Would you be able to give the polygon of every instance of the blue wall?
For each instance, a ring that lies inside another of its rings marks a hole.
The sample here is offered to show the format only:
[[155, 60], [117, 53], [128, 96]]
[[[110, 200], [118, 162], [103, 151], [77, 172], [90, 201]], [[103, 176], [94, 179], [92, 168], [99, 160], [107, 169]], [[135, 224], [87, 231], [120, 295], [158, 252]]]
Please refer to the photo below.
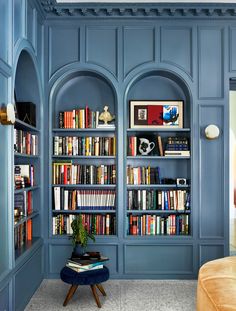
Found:
[[[43, 277], [43, 243], [42, 236], [34, 246], [19, 258], [15, 261], [14, 248], [14, 240], [13, 231], [14, 223], [13, 210], [14, 191], [13, 168], [14, 163], [13, 146], [13, 126], [0, 126], [0, 140], [1, 144], [0, 157], [1, 164], [0, 189], [0, 224], [1, 246], [0, 273], [0, 310], [23, 310], [36, 289], [37, 289]], [[40, 91], [41, 100], [37, 103], [40, 115], [43, 111], [43, 90], [42, 86], [43, 62], [42, 54], [43, 44], [43, 17], [41, 9], [38, 6], [37, 1], [11, 0], [8, 1], [0, 0], [0, 43], [0, 104], [12, 102], [14, 98], [15, 79], [18, 60], [22, 50], [27, 51], [27, 53], [32, 60], [36, 76], [34, 82], [38, 82], [38, 88]]]
[[[97, 245], [92, 249], [101, 249], [114, 259], [110, 264], [113, 277], [126, 278], [192, 278], [197, 277], [199, 267], [208, 260], [228, 255], [228, 151], [228, 106], [229, 78], [234, 75], [235, 65], [233, 54], [235, 47], [235, 22], [226, 18], [206, 20], [195, 17], [189, 18], [135, 18], [131, 16], [124, 18], [100, 17], [79, 17], [60, 16], [49, 18], [45, 24], [45, 47], [48, 52], [45, 56], [45, 80], [48, 85], [48, 89], [49, 141], [50, 146], [52, 133], [51, 114], [57, 114], [56, 102], [61, 100], [57, 90], [58, 85], [63, 85], [81, 71], [93, 72], [107, 79], [114, 89], [116, 101], [118, 148], [117, 162], [119, 175], [118, 180], [118, 235], [114, 238], [97, 238]], [[191, 209], [191, 237], [127, 237], [125, 232], [126, 204], [125, 172], [126, 160], [126, 133], [128, 106], [128, 99], [176, 99], [176, 90], [171, 93], [172, 82], [179, 85], [187, 107], [186, 125], [191, 127], [192, 154], [190, 168], [192, 200]], [[45, 244], [47, 255], [47, 277], [55, 277], [71, 251], [70, 241], [65, 238], [54, 238], [47, 230]], [[208, 141], [203, 134], [204, 128], [209, 124], [216, 124], [220, 129], [220, 139]], [[76, 99], [70, 92], [68, 86], [68, 101], [75, 103]], [[51, 198], [49, 192], [49, 224], [51, 221]], [[45, 153], [45, 163], [51, 161], [50, 152]], [[169, 89], [161, 80], [169, 79]], [[51, 182], [50, 169], [46, 184]], [[168, 90], [170, 98], [165, 98]], [[78, 90], [80, 85], [78, 80]]]
[[[0, 0], [0, 43], [0, 49], [0, 104], [13, 100], [15, 75], [19, 55], [23, 49], [29, 53], [34, 63], [41, 96], [38, 106], [41, 119], [41, 191], [41, 229], [44, 240], [44, 248], [41, 240], [32, 250], [15, 263], [13, 251], [13, 182], [12, 178], [13, 156], [13, 128], [0, 126], [0, 138], [1, 142], [0, 159], [2, 166], [2, 173], [0, 177], [0, 234], [4, 237], [3, 255], [0, 261], [0, 305], [3, 310], [22, 310], [44, 276], [49, 278], [56, 277], [71, 251], [71, 241], [66, 238], [56, 238], [51, 235], [51, 195], [50, 190], [52, 128], [56, 111], [59, 88], [75, 77], [78, 81], [85, 73], [93, 78], [101, 77], [101, 81], [105, 81], [113, 94], [112, 104], [117, 117], [118, 152], [116, 161], [119, 170], [117, 211], [118, 221], [117, 237], [98, 237], [95, 245], [90, 245], [89, 248], [99, 250], [110, 257], [109, 263], [112, 277], [119, 278], [195, 278], [201, 265], [206, 261], [228, 255], [229, 245], [228, 154], [228, 113], [229, 79], [236, 76], [236, 21], [234, 16], [227, 11], [227, 5], [220, 15], [213, 9], [202, 14], [193, 14], [188, 10], [180, 15], [163, 10], [163, 16], [156, 11], [152, 14], [148, 5], [137, 18], [135, 10], [103, 10], [100, 17], [99, 4], [95, 10], [80, 9], [78, 16], [73, 16], [73, 11], [65, 15], [49, 10], [47, 18], [37, 0]], [[188, 118], [186, 124], [191, 127], [191, 160], [186, 170], [191, 177], [192, 204], [191, 209], [191, 235], [187, 237], [127, 237], [125, 231], [126, 204], [125, 171], [127, 160], [124, 156], [126, 152], [127, 103], [129, 99], [156, 99], [166, 96], [167, 92], [173, 96], [177, 93], [185, 99]], [[206, 140], [203, 134], [204, 128], [211, 123], [218, 125], [220, 129], [220, 138], [213, 141]], [[160, 89], [156, 88], [157, 81], [163, 83]], [[167, 78], [169, 85], [164, 84]]]

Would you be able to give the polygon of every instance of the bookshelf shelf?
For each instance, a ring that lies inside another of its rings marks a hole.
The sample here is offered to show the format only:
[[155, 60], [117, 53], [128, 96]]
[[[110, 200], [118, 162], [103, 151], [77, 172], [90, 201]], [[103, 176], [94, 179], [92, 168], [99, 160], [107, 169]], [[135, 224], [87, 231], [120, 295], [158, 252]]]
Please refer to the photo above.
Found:
[[18, 153], [14, 153], [14, 156], [18, 158], [23, 158], [38, 159], [39, 157], [39, 155], [34, 155], [24, 154]]
[[21, 193], [25, 191], [27, 192], [30, 191], [34, 191], [39, 189], [39, 187], [38, 186], [35, 186], [31, 187], [27, 187], [19, 189], [15, 189], [14, 193], [16, 194]]
[[191, 159], [191, 156], [127, 156], [127, 160], [187, 160]]
[[189, 214], [192, 212], [189, 210], [178, 211], [174, 210], [127, 210], [127, 214], [141, 214], [139, 215], [146, 214]]
[[31, 219], [39, 215], [39, 212], [37, 211], [32, 212], [30, 215], [29, 215], [21, 218], [19, 221], [18, 220], [16, 224], [15, 222], [14, 228], [16, 228], [20, 225], [26, 222], [27, 222], [27, 220]]
[[16, 265], [18, 265], [21, 258], [21, 257], [29, 255], [29, 253], [34, 252], [34, 251], [42, 242], [42, 238], [37, 237], [33, 237], [32, 240], [27, 241], [23, 246], [15, 250], [15, 255]]
[[112, 213], [116, 213], [116, 210], [95, 210], [97, 209], [91, 210], [86, 209], [84, 210], [53, 210], [52, 212], [55, 214], [82, 214], [80, 213], [85, 214], [83, 213], [90, 214], [104, 214], [104, 213], [108, 214]]
[[76, 156], [60, 155], [52, 155], [52, 158], [61, 159], [84, 159], [88, 160], [97, 159], [105, 160], [106, 159], [114, 160], [117, 158], [114, 156]]
[[39, 132], [39, 128], [38, 130], [36, 127], [29, 125], [29, 124], [22, 121], [16, 118], [15, 123], [15, 128], [20, 129], [27, 131], [27, 130], [30, 131], [35, 132]]
[[68, 184], [53, 184], [52, 187], [59, 187], [75, 189], [115, 189], [116, 187], [116, 185], [110, 184], [103, 185], [97, 184]]
[[180, 189], [189, 189], [190, 187], [190, 185], [179, 185], [163, 184], [154, 184], [146, 185], [142, 184], [144, 185], [127, 185], [127, 189], [161, 189], [159, 190], [166, 189], [171, 189], [175, 190]]
[[127, 131], [127, 133], [143, 132], [152, 133], [182, 133], [189, 132], [192, 130], [189, 128], [180, 128], [172, 129], [174, 128], [169, 129], [165, 128], [166, 129], [158, 128], [159, 129], [151, 128], [128, 128]]
[[[108, 103], [110, 113], [117, 116], [116, 111], [117, 107], [115, 91], [104, 77], [94, 72], [81, 72], [77, 71], [61, 81], [62, 88], [60, 92], [57, 90], [52, 98], [51, 113], [52, 120], [50, 131], [50, 152], [49, 156], [51, 169], [49, 178], [53, 183], [50, 182], [50, 209], [52, 228], [49, 235], [53, 238], [56, 237], [63, 238], [67, 233], [71, 234], [71, 229], [70, 225], [75, 216], [81, 214], [85, 214], [83, 220], [91, 224], [91, 220], [96, 222], [95, 230], [100, 238], [100, 233], [104, 233], [104, 227], [111, 234], [103, 236], [109, 237], [116, 236], [117, 232], [117, 202], [116, 198], [117, 190], [117, 184], [91, 184], [89, 183], [106, 181], [113, 182], [117, 182], [116, 174], [118, 165], [117, 160], [117, 140], [115, 140], [117, 127], [95, 127], [98, 121], [98, 116], [104, 109], [104, 103]], [[62, 184], [68, 180], [80, 183], [78, 184]], [[87, 209], [75, 209], [77, 205]], [[81, 82], [84, 87], [79, 88]], [[92, 103], [86, 107], [85, 103]], [[66, 101], [69, 95], [70, 101]], [[84, 154], [92, 154], [94, 155], [88, 156]], [[93, 206], [99, 207], [93, 210]], [[114, 209], [105, 209], [109, 207]], [[65, 227], [62, 223], [66, 223]], [[58, 233], [65, 233], [62, 235]]]
[[114, 128], [93, 128], [77, 129], [70, 128], [66, 129], [55, 128], [51, 130], [56, 133], [74, 133], [72, 134], [79, 133], [91, 133], [109, 132], [113, 133], [117, 130]]

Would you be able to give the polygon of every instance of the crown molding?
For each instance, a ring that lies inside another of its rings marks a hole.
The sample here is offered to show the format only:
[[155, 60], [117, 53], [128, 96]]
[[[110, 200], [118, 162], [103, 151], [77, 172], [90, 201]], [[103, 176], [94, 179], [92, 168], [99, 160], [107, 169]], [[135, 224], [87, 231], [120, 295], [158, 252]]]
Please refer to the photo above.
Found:
[[127, 17], [148, 17], [152, 18], [157, 17], [173, 17], [177, 18], [182, 17], [200, 18], [219, 17], [236, 17], [236, 4], [210, 3], [137, 3], [57, 3], [56, 0], [39, 0], [47, 18], [54, 17]]

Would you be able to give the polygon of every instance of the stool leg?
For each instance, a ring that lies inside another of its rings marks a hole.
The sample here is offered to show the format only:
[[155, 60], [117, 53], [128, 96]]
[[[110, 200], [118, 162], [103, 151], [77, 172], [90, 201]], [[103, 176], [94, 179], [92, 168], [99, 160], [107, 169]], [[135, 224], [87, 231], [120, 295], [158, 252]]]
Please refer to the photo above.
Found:
[[105, 295], [106, 297], [106, 293], [102, 285], [100, 284], [96, 284], [97, 287], [104, 297]]
[[63, 305], [64, 306], [66, 306], [70, 299], [71, 299], [75, 292], [78, 287], [78, 285], [71, 285], [71, 286], [68, 292], [64, 302]]
[[93, 295], [97, 304], [98, 308], [101, 308], [101, 304], [99, 298], [97, 294], [95, 285], [90, 285], [90, 286], [92, 290]]

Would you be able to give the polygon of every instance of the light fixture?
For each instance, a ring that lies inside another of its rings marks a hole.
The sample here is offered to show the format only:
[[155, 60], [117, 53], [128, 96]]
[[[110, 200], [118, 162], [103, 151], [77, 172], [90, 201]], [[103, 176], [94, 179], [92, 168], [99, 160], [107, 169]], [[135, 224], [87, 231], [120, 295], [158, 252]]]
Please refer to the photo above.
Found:
[[4, 104], [0, 109], [0, 123], [3, 125], [13, 125], [15, 122], [15, 113], [13, 104], [10, 103], [5, 106]]
[[207, 139], [211, 140], [215, 139], [219, 137], [220, 131], [218, 127], [219, 126], [213, 125], [215, 124], [212, 124], [208, 125], [205, 129], [205, 135]]

